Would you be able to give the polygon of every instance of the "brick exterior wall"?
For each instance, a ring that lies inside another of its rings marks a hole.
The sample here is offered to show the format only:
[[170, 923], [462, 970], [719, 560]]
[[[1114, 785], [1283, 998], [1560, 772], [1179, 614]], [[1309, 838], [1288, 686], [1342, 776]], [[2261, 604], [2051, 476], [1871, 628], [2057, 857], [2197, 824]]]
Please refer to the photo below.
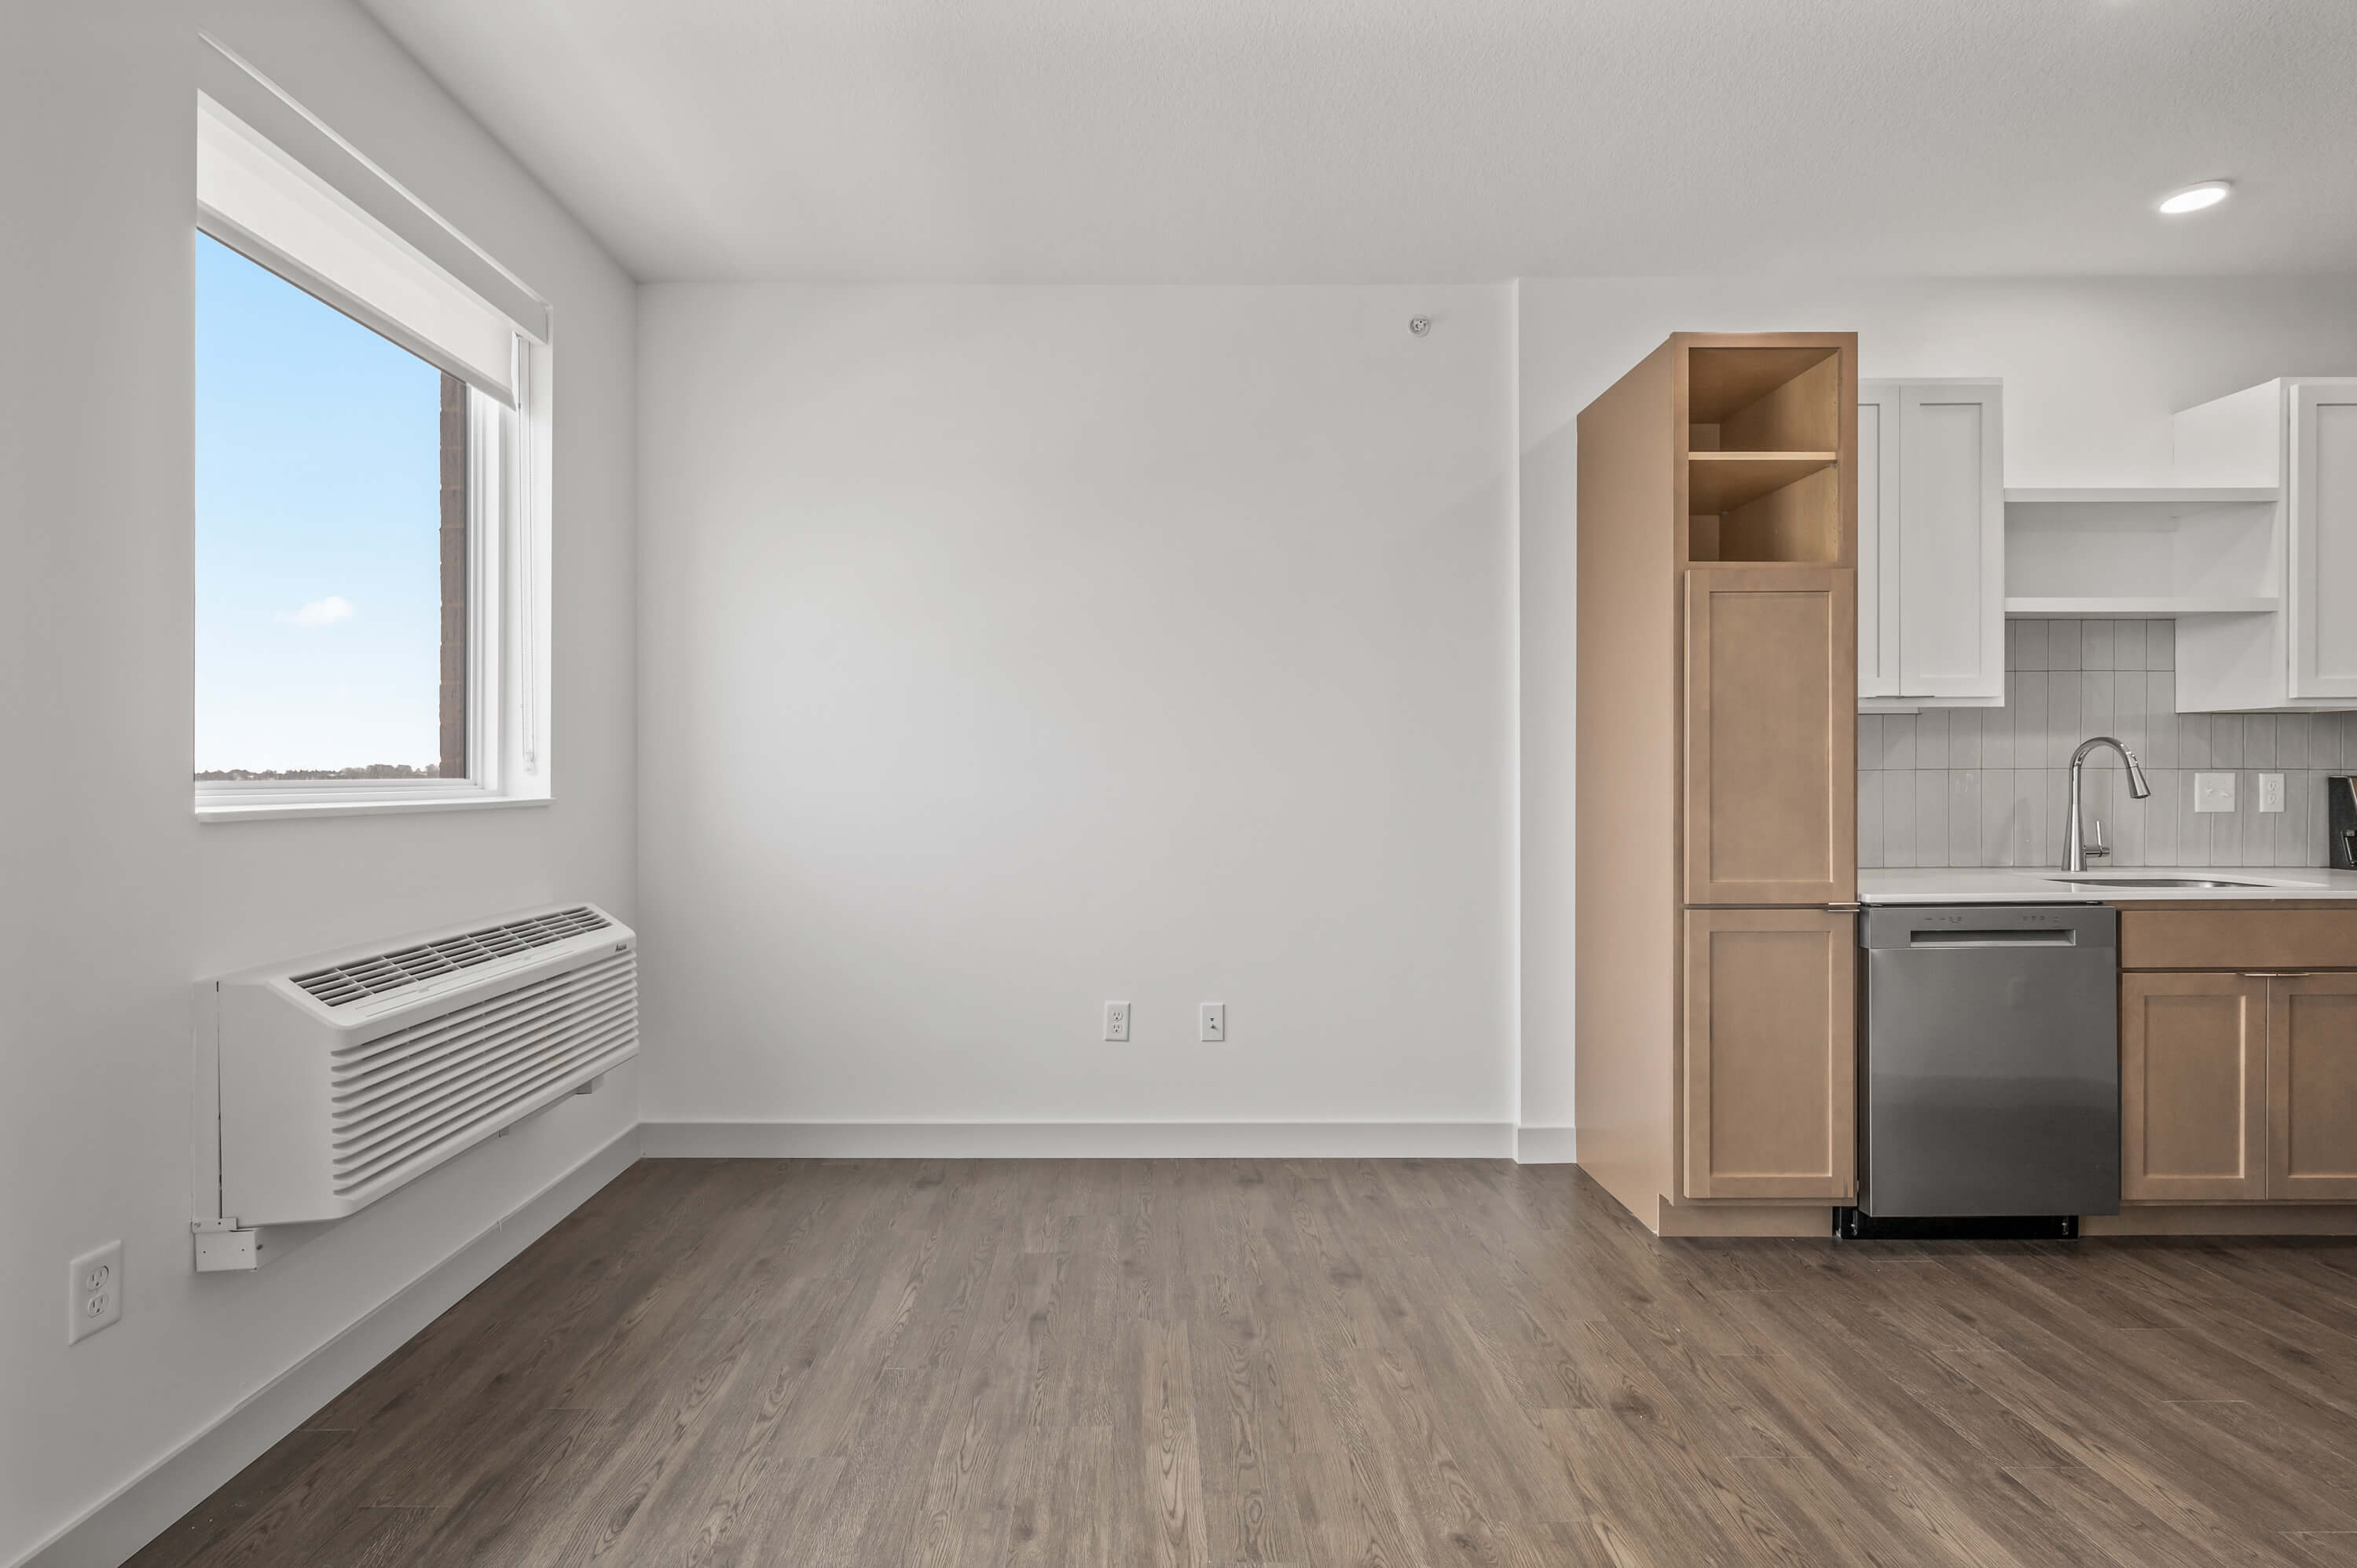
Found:
[[445, 778], [468, 777], [468, 653], [469, 553], [468, 549], [469, 456], [468, 387], [460, 378], [446, 373], [442, 378], [440, 425], [440, 554], [441, 620], [439, 693], [439, 775]]

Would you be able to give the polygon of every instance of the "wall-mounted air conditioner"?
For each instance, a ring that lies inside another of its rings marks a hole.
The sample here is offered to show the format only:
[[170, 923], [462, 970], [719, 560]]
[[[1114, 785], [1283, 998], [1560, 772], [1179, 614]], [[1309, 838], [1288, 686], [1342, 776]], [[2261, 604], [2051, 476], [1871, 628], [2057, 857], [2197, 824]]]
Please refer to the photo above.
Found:
[[347, 951], [270, 965], [200, 983], [197, 994], [195, 1118], [198, 1266], [205, 1270], [254, 1267], [255, 1227], [341, 1218], [584, 1086], [638, 1051], [635, 934], [594, 906], [570, 904]]

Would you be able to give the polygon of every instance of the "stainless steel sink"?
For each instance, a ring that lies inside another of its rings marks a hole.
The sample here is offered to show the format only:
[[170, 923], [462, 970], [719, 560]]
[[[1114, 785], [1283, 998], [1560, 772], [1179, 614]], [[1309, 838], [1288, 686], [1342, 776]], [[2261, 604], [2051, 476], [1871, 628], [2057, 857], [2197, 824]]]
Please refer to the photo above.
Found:
[[2181, 877], [2083, 875], [2072, 876], [2052, 876], [2046, 880], [2072, 886], [2155, 889], [2212, 889], [2263, 887], [2268, 885], [2246, 882]]

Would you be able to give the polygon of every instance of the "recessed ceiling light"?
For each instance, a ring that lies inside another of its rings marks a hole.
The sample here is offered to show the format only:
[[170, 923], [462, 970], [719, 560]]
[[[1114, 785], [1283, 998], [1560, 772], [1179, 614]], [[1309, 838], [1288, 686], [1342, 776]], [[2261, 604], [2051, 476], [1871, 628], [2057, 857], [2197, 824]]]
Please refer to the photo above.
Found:
[[2169, 195], [2158, 203], [2158, 210], [2165, 215], [2179, 215], [2205, 209], [2224, 201], [2232, 192], [2231, 182], [2215, 180], [2194, 185]]

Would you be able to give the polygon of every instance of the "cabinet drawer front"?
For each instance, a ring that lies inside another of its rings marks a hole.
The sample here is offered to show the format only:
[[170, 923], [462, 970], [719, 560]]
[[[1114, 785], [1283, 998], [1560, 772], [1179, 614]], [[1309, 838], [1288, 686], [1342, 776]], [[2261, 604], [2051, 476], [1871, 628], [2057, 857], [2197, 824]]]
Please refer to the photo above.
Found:
[[2357, 908], [2320, 909], [2122, 910], [2119, 931], [2122, 968], [2131, 970], [2274, 971], [2312, 969], [2357, 969]]

